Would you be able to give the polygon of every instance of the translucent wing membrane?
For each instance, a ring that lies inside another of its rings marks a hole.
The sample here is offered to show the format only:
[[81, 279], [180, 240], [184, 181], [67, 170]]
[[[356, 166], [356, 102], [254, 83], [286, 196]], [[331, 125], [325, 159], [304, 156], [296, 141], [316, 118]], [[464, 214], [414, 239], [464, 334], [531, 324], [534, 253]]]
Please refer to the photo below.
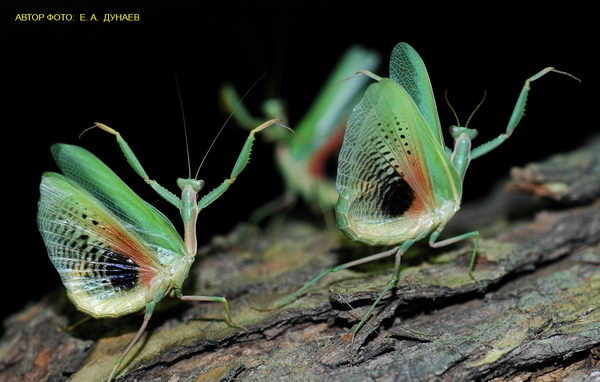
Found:
[[373, 244], [394, 244], [415, 237], [441, 221], [436, 212], [442, 203], [436, 197], [430, 168], [441, 164], [431, 162], [439, 158], [447, 168], [448, 159], [432, 136], [412, 99], [402, 87], [388, 79], [382, 79], [379, 83], [370, 85], [361, 101], [354, 109], [350, 117], [338, 163], [337, 190], [340, 195], [336, 209], [338, 216], [338, 224], [352, 239]]
[[421, 58], [415, 50], [409, 45], [405, 43], [400, 43], [395, 46], [392, 52], [390, 60], [390, 78], [401, 85], [411, 97], [417, 106], [431, 132], [437, 141], [443, 146], [443, 136], [430, 80], [425, 66]]
[[38, 226], [52, 262], [58, 271], [67, 290], [69, 296], [79, 309], [95, 317], [116, 317], [137, 311], [145, 307], [149, 297], [148, 290], [157, 272], [161, 267], [150, 248], [145, 245], [137, 234], [128, 229], [129, 224], [123, 222], [99, 201], [76, 183], [57, 173], [46, 173], [42, 178], [40, 189], [41, 196], [38, 207]]
[[146, 245], [152, 248], [159, 261], [163, 264], [170, 263], [185, 253], [183, 241], [171, 222], [160, 212], [138, 196], [106, 165], [90, 152], [78, 146], [62, 144], [54, 144], [51, 149], [54, 157], [63, 174], [88, 192], [125, 225], [127, 229], [136, 233]]

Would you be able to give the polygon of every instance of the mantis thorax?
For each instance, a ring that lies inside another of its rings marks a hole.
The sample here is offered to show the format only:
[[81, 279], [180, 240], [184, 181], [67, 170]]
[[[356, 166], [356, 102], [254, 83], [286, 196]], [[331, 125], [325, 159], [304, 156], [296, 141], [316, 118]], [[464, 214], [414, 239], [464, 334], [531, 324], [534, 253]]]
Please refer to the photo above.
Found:
[[186, 255], [193, 258], [196, 254], [197, 249], [196, 228], [196, 223], [199, 210], [197, 202], [197, 195], [204, 185], [204, 181], [193, 179], [185, 179], [179, 178], [177, 181], [177, 185], [181, 188], [180, 212], [184, 225], [184, 240], [186, 251]]

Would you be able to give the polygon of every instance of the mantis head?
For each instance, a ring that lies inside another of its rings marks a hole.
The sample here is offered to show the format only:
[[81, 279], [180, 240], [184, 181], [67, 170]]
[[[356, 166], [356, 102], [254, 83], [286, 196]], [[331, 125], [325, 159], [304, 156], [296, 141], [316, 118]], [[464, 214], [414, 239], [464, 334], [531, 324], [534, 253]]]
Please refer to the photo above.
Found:
[[204, 182], [203, 180], [199, 180], [188, 178], [186, 179], [180, 178], [177, 179], [177, 184], [179, 188], [183, 191], [184, 188], [189, 185], [196, 193], [200, 192], [204, 186]]
[[466, 133], [468, 136], [470, 140], [472, 140], [476, 138], [479, 132], [475, 129], [467, 128], [468, 127], [456, 126], [452, 125], [451, 127], [450, 125], [450, 133], [453, 139], [456, 140], [461, 134]]

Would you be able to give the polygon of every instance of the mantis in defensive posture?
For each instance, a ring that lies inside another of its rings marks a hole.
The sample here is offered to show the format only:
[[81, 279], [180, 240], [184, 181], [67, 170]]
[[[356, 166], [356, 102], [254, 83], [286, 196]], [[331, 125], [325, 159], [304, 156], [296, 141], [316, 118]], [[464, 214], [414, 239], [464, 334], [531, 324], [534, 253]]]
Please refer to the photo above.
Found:
[[129, 164], [161, 197], [180, 211], [184, 229], [183, 239], [165, 216], [138, 196], [109, 168], [90, 152], [78, 146], [59, 144], [52, 145], [52, 153], [63, 174], [48, 172], [43, 174], [40, 189], [41, 194], [38, 206], [38, 225], [50, 258], [60, 275], [69, 297], [79, 310], [95, 318], [118, 317], [144, 309], [143, 324], [118, 358], [109, 376], [109, 381], [115, 376], [122, 361], [143, 334], [157, 304], [167, 295], [188, 301], [223, 302], [228, 324], [241, 327], [233, 323], [227, 299], [217, 296], [189, 296], [182, 293], [182, 285], [188, 274], [197, 252], [196, 224], [199, 212], [221, 197], [246, 167], [255, 138], [255, 134], [279, 122], [270, 120], [253, 129], [246, 140], [229, 177], [219, 186], [198, 200], [198, 196], [204, 185], [203, 181], [195, 178], [176, 179], [182, 194], [178, 197], [149, 177], [134, 153], [118, 131], [100, 123], [94, 126], [114, 135]]
[[398, 283], [401, 257], [414, 243], [429, 236], [429, 245], [435, 249], [470, 238], [474, 240], [469, 269], [472, 278], [480, 236], [477, 230], [442, 240], [437, 240], [448, 222], [460, 208], [463, 180], [469, 163], [496, 148], [509, 138], [523, 116], [530, 83], [551, 72], [562, 74], [578, 79], [567, 73], [548, 67], [527, 79], [521, 91], [505, 132], [494, 139], [473, 149], [471, 141], [477, 136], [477, 130], [464, 126], [450, 126], [450, 132], [454, 142], [454, 149], [445, 146], [431, 85], [424, 63], [416, 51], [407, 43], [398, 43], [392, 52], [390, 62], [390, 78], [383, 78], [368, 71], [360, 71], [377, 82], [368, 87], [362, 99], [351, 113], [339, 157], [336, 186], [339, 196], [336, 206], [337, 225], [350, 239], [372, 245], [395, 245], [393, 249], [330, 268], [308, 282], [300, 289], [280, 302], [277, 307], [285, 306], [327, 274], [395, 255], [395, 267], [391, 278], [353, 331], [355, 335], [368, 319], [374, 308], [388, 291]]

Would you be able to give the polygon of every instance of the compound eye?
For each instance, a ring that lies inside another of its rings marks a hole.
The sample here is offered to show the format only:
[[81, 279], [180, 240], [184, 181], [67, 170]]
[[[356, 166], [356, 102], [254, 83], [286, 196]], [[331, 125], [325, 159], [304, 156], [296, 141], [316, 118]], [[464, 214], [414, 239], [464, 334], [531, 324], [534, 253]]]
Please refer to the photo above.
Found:
[[449, 129], [450, 131], [450, 135], [451, 135], [453, 139], [457, 139], [460, 134], [461, 134], [463, 128], [451, 125]]

